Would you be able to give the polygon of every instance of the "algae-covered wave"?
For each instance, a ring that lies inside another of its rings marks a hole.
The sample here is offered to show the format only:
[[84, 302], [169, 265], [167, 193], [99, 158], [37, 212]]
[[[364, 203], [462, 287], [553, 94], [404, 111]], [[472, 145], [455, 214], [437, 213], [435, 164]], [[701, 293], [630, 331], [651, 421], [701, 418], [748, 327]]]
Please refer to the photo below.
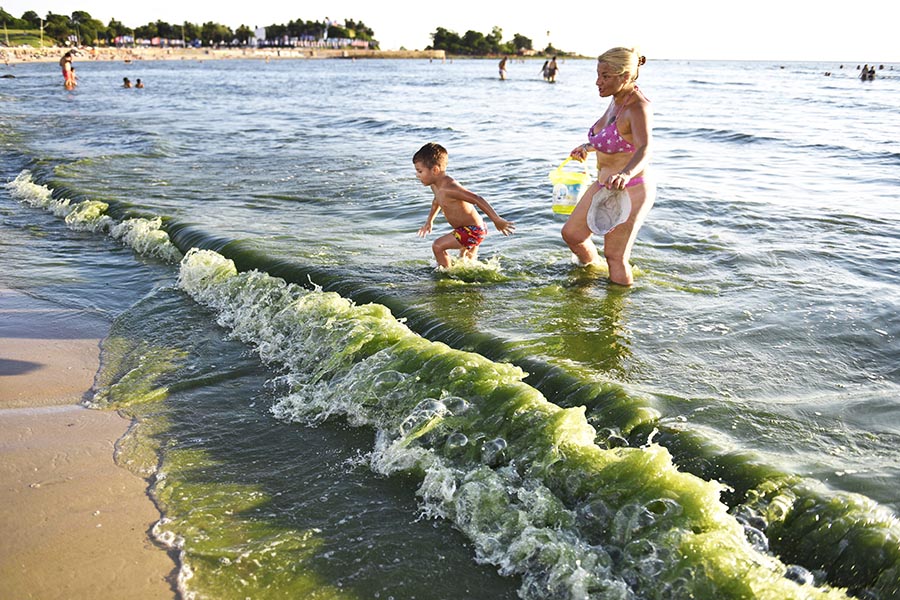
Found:
[[369, 459], [372, 468], [386, 474], [401, 472], [418, 474], [423, 515], [448, 518], [473, 541], [479, 559], [521, 577], [522, 598], [573, 597], [622, 598], [842, 598], [844, 591], [788, 579], [797, 572], [752, 544], [743, 526], [719, 499], [721, 485], [678, 471], [665, 448], [651, 443], [641, 448], [602, 448], [595, 444], [596, 431], [586, 421], [583, 408], [560, 408], [522, 381], [526, 374], [517, 367], [426, 340], [408, 329], [380, 305], [355, 305], [335, 293], [306, 289], [260, 272], [239, 273], [232, 262], [213, 251], [189, 251], [180, 266], [179, 285], [197, 301], [217, 311], [219, 322], [242, 340], [255, 346], [264, 360], [284, 369], [283, 381], [292, 389], [272, 409], [278, 418], [314, 423], [338, 414], [353, 424], [375, 427], [379, 436]]
[[[380, 473], [418, 472], [423, 514], [447, 517], [473, 540], [480, 559], [522, 576], [522, 596], [534, 597], [602, 590], [602, 594], [648, 597], [714, 593], [720, 597], [802, 597], [810, 591], [831, 595], [837, 591], [804, 586], [799, 593], [785, 578], [848, 587], [853, 594], [874, 598], [900, 598], [900, 528], [894, 515], [863, 496], [833, 493], [819, 483], [761, 466], [754, 457], [721, 450], [614, 386], [587, 382], [524, 357], [509, 357], [532, 372], [531, 376], [491, 355], [497, 344], [466, 343], [480, 353], [464, 353], [416, 335], [382, 304], [352, 302], [334, 292], [310, 291], [259, 271], [241, 272], [220, 254], [191, 251], [181, 266], [180, 284], [201, 302], [219, 310], [221, 322], [258, 349], [263, 360], [286, 370], [282, 380], [294, 390], [275, 406], [279, 418], [317, 422], [336, 415], [379, 430], [379, 441], [369, 460]], [[74, 229], [108, 233], [141, 253], [175, 261], [194, 243], [218, 245], [224, 253], [248, 256], [232, 241], [215, 239], [158, 217], [114, 220], [106, 203], [88, 200], [77, 203], [33, 181], [26, 171], [6, 186], [14, 198], [55, 213]], [[343, 273], [313, 268], [301, 271], [329, 281], [327, 286], [360, 299], [381, 300], [382, 294], [354, 286]], [[415, 330], [456, 341], [460, 335], [433, 327], [427, 317], [410, 314]], [[168, 391], [151, 383], [148, 394], [121, 394], [125, 404]], [[798, 565], [786, 566], [771, 557], [770, 551]], [[595, 482], [597, 489], [580, 487], [579, 480]]]
[[42, 208], [65, 220], [66, 224], [74, 230], [108, 233], [112, 237], [131, 247], [140, 254], [154, 257], [170, 262], [178, 262], [183, 254], [170, 242], [167, 232], [163, 231], [161, 218], [149, 219], [138, 217], [117, 221], [106, 213], [110, 204], [96, 200], [86, 200], [75, 202], [68, 198], [55, 198], [50, 187], [33, 182], [31, 171], [26, 170], [5, 185], [12, 197], [38, 208]]

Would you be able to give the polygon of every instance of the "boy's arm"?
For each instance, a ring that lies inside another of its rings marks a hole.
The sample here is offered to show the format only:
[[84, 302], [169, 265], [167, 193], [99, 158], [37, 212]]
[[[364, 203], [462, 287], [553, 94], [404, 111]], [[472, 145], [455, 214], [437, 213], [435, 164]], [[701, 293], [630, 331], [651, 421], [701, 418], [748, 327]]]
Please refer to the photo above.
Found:
[[438, 203], [436, 198], [433, 202], [425, 224], [418, 230], [417, 235], [419, 237], [425, 237], [429, 233], [431, 233], [433, 226], [433, 222], [440, 209], [440, 205]]
[[515, 230], [515, 224], [500, 217], [487, 200], [480, 196], [465, 189], [460, 186], [459, 189], [453, 191], [449, 194], [451, 198], [468, 202], [475, 205], [491, 219], [498, 231], [507, 236], [511, 235]]

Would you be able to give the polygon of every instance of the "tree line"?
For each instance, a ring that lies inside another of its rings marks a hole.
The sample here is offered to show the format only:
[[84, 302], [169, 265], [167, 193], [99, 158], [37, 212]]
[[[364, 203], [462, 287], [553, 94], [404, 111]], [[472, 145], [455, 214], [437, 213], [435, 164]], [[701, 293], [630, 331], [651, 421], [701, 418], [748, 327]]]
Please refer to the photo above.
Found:
[[[201, 24], [189, 23], [171, 24], [161, 20], [131, 29], [116, 19], [111, 19], [107, 25], [84, 11], [75, 11], [70, 15], [62, 15], [49, 12], [43, 19], [34, 11], [26, 11], [19, 19], [0, 8], [0, 20], [5, 28], [27, 30], [43, 30], [44, 38], [62, 45], [71, 42], [87, 45], [113, 45], [116, 38], [128, 36], [138, 39], [162, 38], [167, 39], [182, 39], [188, 42], [198, 41], [205, 46], [217, 45], [246, 44], [255, 36], [255, 30], [243, 24], [233, 30], [228, 26], [211, 21]], [[266, 40], [338, 38], [355, 39], [369, 42], [369, 47], [378, 47], [373, 30], [360, 21], [347, 20], [341, 25], [328, 21], [306, 21], [299, 19], [283, 24], [273, 24], [265, 27]]]
[[[533, 43], [531, 39], [518, 33], [506, 42], [502, 41], [503, 34], [501, 27], [495, 26], [489, 35], [469, 29], [462, 37], [457, 33], [439, 26], [431, 35], [432, 43], [427, 49], [432, 50], [443, 50], [448, 54], [472, 56], [497, 55], [514, 55], [530, 53], [534, 53]], [[541, 53], [548, 55], [566, 55], [566, 52], [555, 49], [551, 43]]]

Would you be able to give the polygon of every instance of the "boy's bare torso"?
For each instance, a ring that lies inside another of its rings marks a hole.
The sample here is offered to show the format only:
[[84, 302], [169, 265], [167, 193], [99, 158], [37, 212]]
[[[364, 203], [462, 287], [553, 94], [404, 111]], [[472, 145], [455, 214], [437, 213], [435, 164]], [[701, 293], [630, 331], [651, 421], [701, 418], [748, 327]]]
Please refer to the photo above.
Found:
[[463, 199], [470, 193], [450, 176], [445, 174], [440, 179], [430, 186], [434, 194], [435, 200], [441, 208], [447, 221], [454, 229], [459, 227], [472, 226], [484, 227], [484, 221], [472, 203]]

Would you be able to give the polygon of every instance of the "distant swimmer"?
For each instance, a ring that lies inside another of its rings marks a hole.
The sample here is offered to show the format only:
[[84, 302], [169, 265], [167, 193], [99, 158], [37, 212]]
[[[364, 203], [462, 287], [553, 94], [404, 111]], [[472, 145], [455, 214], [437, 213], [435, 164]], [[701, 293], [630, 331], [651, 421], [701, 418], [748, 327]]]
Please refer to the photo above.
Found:
[[507, 63], [507, 57], [504, 56], [499, 63], [499, 76], [501, 80], [506, 80], [507, 71], [506, 67]]
[[72, 63], [74, 54], [74, 50], [68, 50], [61, 58], [59, 62], [64, 79], [64, 85], [65, 89], [70, 90], [74, 89], [76, 85], [73, 66]]
[[413, 157], [416, 176], [423, 185], [429, 186], [435, 195], [425, 224], [419, 229], [417, 236], [423, 237], [432, 232], [434, 220], [438, 212], [442, 210], [453, 231], [438, 238], [431, 246], [438, 265], [443, 268], [450, 268], [451, 261], [447, 251], [460, 250], [460, 258], [476, 260], [478, 248], [488, 233], [483, 219], [475, 208], [479, 209], [491, 219], [498, 231], [507, 237], [515, 231], [515, 224], [500, 217], [487, 200], [467, 190], [447, 174], [448, 154], [445, 148], [435, 143], [428, 143], [418, 150]]
[[132, 83], [128, 77], [124, 77], [123, 80], [123, 88], [132, 88]]
[[557, 58], [555, 55], [550, 61], [546, 68], [546, 78], [548, 82], [552, 83], [556, 83], [556, 76], [559, 70], [557, 63]]
[[141, 79], [139, 78], [138, 78], [135, 83], [135, 88], [144, 88], [144, 85]]

